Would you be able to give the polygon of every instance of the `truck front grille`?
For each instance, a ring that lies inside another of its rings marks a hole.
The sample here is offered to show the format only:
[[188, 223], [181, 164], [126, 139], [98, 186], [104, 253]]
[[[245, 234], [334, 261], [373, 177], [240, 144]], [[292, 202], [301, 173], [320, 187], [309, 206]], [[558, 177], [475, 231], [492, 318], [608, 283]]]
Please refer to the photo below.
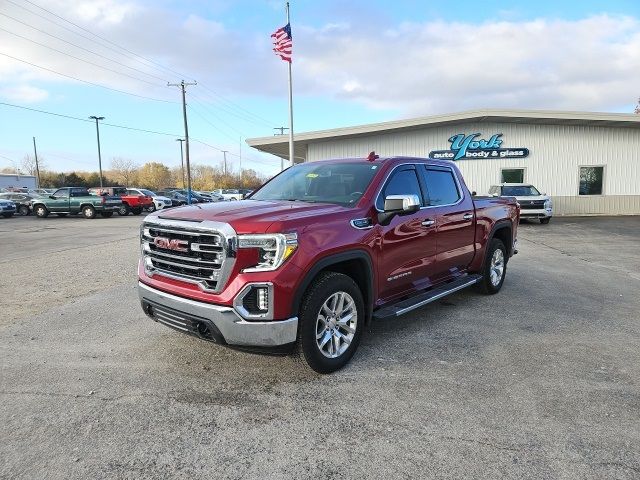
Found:
[[536, 200], [534, 201], [519, 201], [521, 210], [531, 210], [536, 209], [534, 210], [544, 209], [545, 200]]
[[156, 273], [192, 283], [197, 283], [204, 291], [219, 292], [223, 287], [227, 271], [225, 267], [228, 260], [227, 239], [221, 231], [199, 227], [177, 226], [173, 224], [145, 222], [141, 228], [141, 241], [143, 260], [148, 274], [152, 275]]

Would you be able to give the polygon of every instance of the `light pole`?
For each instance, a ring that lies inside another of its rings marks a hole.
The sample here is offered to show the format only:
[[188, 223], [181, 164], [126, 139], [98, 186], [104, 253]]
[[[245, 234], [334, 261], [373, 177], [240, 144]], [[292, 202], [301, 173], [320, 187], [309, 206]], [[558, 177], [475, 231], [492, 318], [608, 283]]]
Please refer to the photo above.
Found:
[[175, 140], [179, 142], [180, 142], [181, 162], [182, 170], [183, 188], [187, 187], [186, 186], [185, 176], [184, 163], [183, 147], [183, 143], [186, 139], [179, 138]]
[[96, 124], [97, 143], [98, 149], [99, 168], [100, 186], [101, 190], [103, 187], [103, 179], [101, 161], [100, 135], [99, 134], [99, 121], [106, 119], [104, 118], [106, 117], [98, 116], [91, 116], [88, 118], [95, 120]]

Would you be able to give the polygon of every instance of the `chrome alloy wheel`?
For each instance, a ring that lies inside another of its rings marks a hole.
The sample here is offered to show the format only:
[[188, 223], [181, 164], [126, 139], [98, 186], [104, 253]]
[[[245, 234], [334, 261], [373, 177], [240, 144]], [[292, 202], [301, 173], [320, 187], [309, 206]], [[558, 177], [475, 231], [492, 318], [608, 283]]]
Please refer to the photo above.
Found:
[[342, 290], [331, 295], [324, 303], [318, 313], [316, 324], [316, 342], [320, 351], [325, 357], [332, 358], [336, 358], [342, 355], [349, 347], [355, 335], [357, 326], [357, 309], [353, 298], [347, 293]]
[[502, 279], [504, 272], [505, 265], [504, 260], [504, 255], [503, 251], [498, 247], [494, 252], [491, 259], [490, 268], [490, 279], [491, 283], [495, 288], [499, 285]]

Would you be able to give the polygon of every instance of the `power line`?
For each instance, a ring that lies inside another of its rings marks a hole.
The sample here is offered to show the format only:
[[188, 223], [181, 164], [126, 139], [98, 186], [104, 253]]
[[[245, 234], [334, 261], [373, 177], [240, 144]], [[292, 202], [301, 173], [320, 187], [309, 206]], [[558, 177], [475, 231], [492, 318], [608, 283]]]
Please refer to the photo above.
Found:
[[[246, 122], [249, 122], [261, 126], [268, 125], [272, 125], [254, 119], [245, 114], [240, 112], [236, 112], [232, 110], [228, 107], [224, 105], [216, 105], [217, 108], [226, 113]], [[190, 97], [192, 98], [201, 100], [201, 105], [206, 109], [210, 111], [202, 102], [207, 100], [201, 97], [197, 96], [190, 92]]]
[[[153, 64], [158, 66], [176, 75], [183, 76], [182, 74], [154, 61], [141, 56], [93, 32], [41, 6], [29, 0], [23, 0], [30, 4], [69, 24], [70, 24], [81, 30], [86, 32], [93, 36], [102, 40], [114, 46], [146, 61]], [[10, 2], [15, 4], [14, 0], [9, 0]]]
[[96, 67], [110, 71], [114, 73], [128, 77], [138, 81], [146, 83], [153, 86], [159, 86], [154, 83], [126, 73], [120, 72], [96, 63], [94, 63], [88, 60], [77, 57], [68, 53], [47, 45], [41, 43], [16, 33], [0, 27], [0, 30], [33, 43], [40, 46], [44, 47], [72, 58]]
[[154, 98], [132, 93], [122, 90], [112, 88], [104, 85], [98, 84], [56, 71], [45, 67], [40, 66], [22, 59], [0, 52], [0, 56], [1, 55], [46, 71], [68, 78], [84, 83], [119, 93], [128, 95], [144, 99], [165, 103], [169, 103], [173, 104], [177, 102], [172, 101]]
[[[165, 79], [136, 68], [124, 64], [120, 61], [111, 58], [94, 51], [81, 46], [40, 29], [9, 15], [0, 12], [1, 15], [6, 17], [41, 33], [82, 50], [107, 60], [116, 64], [130, 69], [157, 79], [162, 81], [166, 80]], [[38, 43], [25, 37], [20, 37], [33, 42]], [[19, 37], [20, 35], [4, 30]]]
[[201, 87], [209, 92], [214, 96], [227, 103], [242, 111], [243, 111], [259, 120], [264, 123], [269, 125], [273, 123], [266, 119], [248, 110], [236, 103], [223, 97], [205, 85], [201, 84]]

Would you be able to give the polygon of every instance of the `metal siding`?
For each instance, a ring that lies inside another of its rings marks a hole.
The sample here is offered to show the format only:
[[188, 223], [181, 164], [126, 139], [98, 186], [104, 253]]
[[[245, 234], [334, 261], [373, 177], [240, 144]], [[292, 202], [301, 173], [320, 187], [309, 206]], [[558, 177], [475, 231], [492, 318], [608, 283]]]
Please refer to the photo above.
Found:
[[[430, 127], [405, 132], [377, 134], [371, 136], [329, 140], [309, 143], [308, 161], [345, 157], [364, 157], [372, 150], [382, 156], [403, 155], [425, 157], [433, 150], [447, 150], [450, 146], [448, 140], [453, 134], [462, 133], [469, 134], [479, 132], [485, 139], [496, 133], [503, 133], [503, 148], [527, 147], [530, 151], [529, 157], [522, 159], [498, 159], [460, 160], [456, 162], [463, 174], [470, 189], [480, 193], [487, 192], [490, 186], [500, 181], [501, 168], [525, 168], [525, 181], [533, 184], [542, 191], [554, 197], [558, 214], [605, 214], [640, 213], [640, 129], [573, 125], [551, 125], [485, 122], [463, 122], [454, 125]], [[604, 165], [604, 195], [586, 198], [578, 196], [579, 166]], [[620, 199], [608, 199], [612, 196], [620, 196]]]

